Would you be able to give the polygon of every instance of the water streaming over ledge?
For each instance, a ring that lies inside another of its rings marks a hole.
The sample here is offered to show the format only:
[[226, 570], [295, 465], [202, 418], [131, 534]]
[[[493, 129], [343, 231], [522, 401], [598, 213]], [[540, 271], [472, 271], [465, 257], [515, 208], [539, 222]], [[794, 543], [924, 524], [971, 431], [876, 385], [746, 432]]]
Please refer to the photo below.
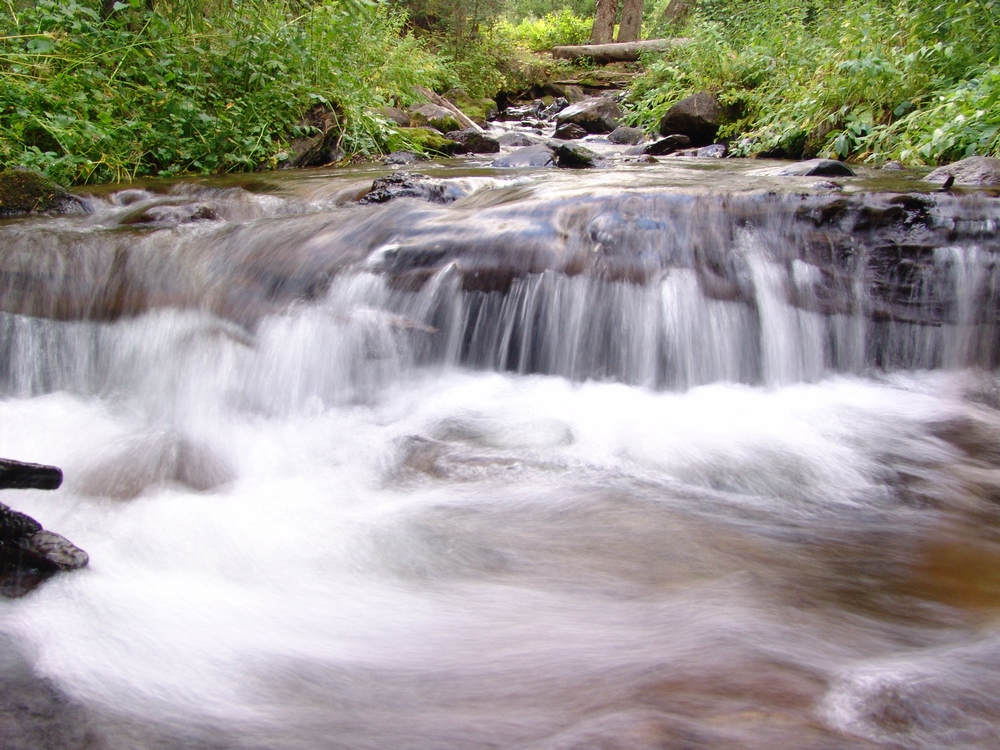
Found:
[[484, 171], [447, 179], [458, 200], [445, 206], [407, 200], [367, 208], [353, 204], [361, 180], [332, 174], [250, 191], [180, 184], [168, 193], [133, 189], [88, 199], [90, 214], [0, 223], [0, 455], [62, 466], [67, 480], [61, 491], [5, 493], [3, 498], [89, 550], [90, 568], [52, 580], [22, 600], [0, 602], [0, 697], [0, 723], [4, 746], [31, 748], [546, 748], [990, 748], [1000, 742], [1000, 557], [999, 200], [986, 194], [929, 194], [896, 189], [829, 194], [750, 178], [735, 172], [503, 175]]

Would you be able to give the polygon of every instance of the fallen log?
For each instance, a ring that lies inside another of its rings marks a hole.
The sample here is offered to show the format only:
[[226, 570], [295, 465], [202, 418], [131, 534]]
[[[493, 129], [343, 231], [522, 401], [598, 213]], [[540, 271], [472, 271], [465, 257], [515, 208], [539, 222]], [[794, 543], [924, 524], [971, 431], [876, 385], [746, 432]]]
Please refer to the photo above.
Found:
[[455, 115], [463, 129], [467, 130], [471, 129], [481, 133], [485, 131], [477, 124], [461, 111], [457, 106], [447, 99], [422, 86], [414, 86], [415, 90], [426, 98], [432, 103], [449, 110]]
[[560, 46], [554, 47], [552, 51], [553, 56], [557, 58], [576, 59], [588, 57], [596, 63], [625, 62], [637, 61], [641, 53], [655, 51], [664, 51], [681, 44], [686, 44], [689, 40], [685, 38], [675, 38], [673, 39], [659, 39], [631, 42], [588, 45]]

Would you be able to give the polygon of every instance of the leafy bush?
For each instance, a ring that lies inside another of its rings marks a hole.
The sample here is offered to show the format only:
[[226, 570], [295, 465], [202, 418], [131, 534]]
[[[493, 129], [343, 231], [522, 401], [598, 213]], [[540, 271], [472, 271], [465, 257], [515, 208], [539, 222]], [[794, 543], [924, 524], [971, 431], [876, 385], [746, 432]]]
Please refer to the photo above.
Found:
[[193, 12], [190, 6], [167, 5], [163, 11], [150, 12], [142, 0], [115, 3], [112, 15], [102, 18], [100, 0], [39, 0], [0, 19], [0, 162], [35, 167], [64, 182], [118, 181], [138, 176], [237, 171], [275, 165], [286, 153], [287, 141], [311, 130], [300, 119], [311, 107], [321, 103], [337, 111], [342, 147], [349, 153], [383, 150], [390, 134], [385, 123], [369, 113], [392, 98], [404, 104], [413, 97], [413, 85], [439, 86], [444, 75], [442, 62], [402, 30], [406, 17], [385, 6], [323, 0], [304, 9], [299, 1], [248, 0], [234, 5], [221, 4], [214, 15]]
[[652, 128], [672, 102], [699, 90], [715, 90], [737, 115], [722, 134], [736, 139], [732, 145], [737, 154], [821, 155], [877, 161], [897, 158], [909, 163], [935, 163], [972, 153], [997, 154], [1000, 107], [997, 102], [1000, 26], [994, 19], [1000, 9], [1000, 0], [942, 0], [934, 5], [920, 0], [850, 0], [846, 2], [775, 0], [746, 3], [735, 0], [703, 0], [685, 33], [693, 42], [648, 60], [648, 72], [632, 86], [628, 104], [633, 121]]
[[589, 40], [594, 19], [575, 16], [571, 10], [565, 8], [557, 12], [549, 12], [541, 18], [527, 17], [515, 24], [505, 20], [500, 21], [500, 30], [515, 44], [535, 52], [549, 50], [555, 46], [584, 44]]

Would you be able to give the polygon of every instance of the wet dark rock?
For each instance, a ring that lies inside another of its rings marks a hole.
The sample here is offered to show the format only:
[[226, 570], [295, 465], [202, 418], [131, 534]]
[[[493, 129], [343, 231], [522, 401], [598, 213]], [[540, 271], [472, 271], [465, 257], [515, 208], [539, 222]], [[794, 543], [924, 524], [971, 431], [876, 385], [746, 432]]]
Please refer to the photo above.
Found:
[[666, 155], [687, 148], [691, 145], [691, 138], [682, 134], [672, 134], [664, 137], [647, 145], [642, 147], [641, 152], [648, 155]]
[[564, 97], [561, 96], [554, 99], [554, 101], [540, 113], [540, 116], [545, 119], [552, 119], [559, 113], [570, 105], [570, 102]]
[[380, 203], [384, 203], [397, 198], [409, 197], [436, 203], [444, 204], [452, 202], [458, 198], [459, 194], [443, 181], [433, 179], [423, 174], [404, 172], [397, 172], [374, 180], [371, 190], [360, 199], [359, 203], [364, 205]]
[[819, 181], [811, 185], [812, 189], [825, 190], [842, 190], [843, 188], [840, 184], [830, 181]]
[[564, 123], [556, 128], [554, 135], [555, 138], [563, 140], [573, 140], [580, 139], [588, 135], [587, 131], [580, 126], [574, 123]]
[[396, 166], [410, 165], [420, 161], [425, 161], [429, 158], [411, 151], [394, 151], [382, 159], [382, 163], [387, 165]]
[[642, 128], [623, 126], [619, 126], [608, 135], [609, 142], [621, 145], [628, 145], [632, 146], [640, 144], [645, 140], [645, 133]]
[[212, 206], [196, 203], [157, 203], [129, 213], [118, 221], [123, 225], [148, 225], [160, 227], [203, 221], [212, 221], [220, 219], [217, 212]]
[[469, 129], [470, 130], [452, 131], [447, 133], [446, 137], [460, 145], [455, 149], [455, 153], [498, 153], [500, 150], [500, 142], [490, 136], [478, 131]]
[[580, 169], [603, 166], [606, 162], [593, 151], [578, 143], [563, 143], [558, 146], [555, 151], [556, 165], [561, 168]]
[[889, 171], [902, 171], [905, 167], [898, 161], [893, 160], [885, 163], [881, 168], [882, 170]]
[[622, 113], [618, 105], [613, 99], [602, 97], [584, 99], [564, 109], [557, 115], [556, 120], [557, 126], [569, 123], [573, 123], [580, 126], [587, 132], [593, 134], [610, 133], [618, 127]]
[[[59, 571], [75, 569], [88, 564], [88, 555], [60, 535], [44, 530], [39, 522], [27, 515], [0, 503], [0, 595], [11, 597], [22, 596]], [[58, 488], [62, 481], [62, 471], [56, 467], [24, 463], [0, 459], [0, 489], [38, 489], [49, 490]]]
[[545, 106], [543, 101], [536, 100], [529, 104], [505, 108], [499, 119], [506, 121], [520, 121], [526, 119], [536, 119], [542, 116], [542, 113]]
[[0, 489], [32, 489], [53, 490], [62, 485], [63, 473], [58, 467], [0, 459]]
[[1000, 186], [1000, 159], [989, 157], [973, 156], [936, 169], [924, 178], [929, 182], [945, 182], [950, 176], [958, 184], [986, 187], [993, 187]]
[[696, 155], [700, 158], [725, 158], [728, 154], [728, 146], [723, 143], [716, 143], [698, 149]]
[[37, 172], [21, 168], [0, 171], [0, 217], [14, 216], [32, 213], [52, 212], [56, 213], [77, 212], [84, 210], [81, 201], [58, 184]]
[[841, 162], [828, 159], [811, 159], [768, 171], [767, 173], [779, 176], [817, 176], [826, 177], [855, 176], [855, 172], [849, 167]]
[[502, 168], [543, 167], [554, 166], [556, 162], [553, 150], [543, 143], [537, 145], [520, 148], [507, 155], [502, 156], [492, 162], [492, 166]]
[[706, 146], [712, 144], [717, 134], [722, 121], [723, 110], [716, 95], [705, 92], [701, 92], [684, 99], [671, 106], [661, 119], [658, 132], [663, 135], [681, 134], [689, 137], [693, 146]]
[[461, 127], [455, 114], [448, 109], [431, 103], [415, 105], [409, 109], [410, 124], [415, 127], [429, 127], [441, 132], [442, 134], [451, 131], [459, 130]]

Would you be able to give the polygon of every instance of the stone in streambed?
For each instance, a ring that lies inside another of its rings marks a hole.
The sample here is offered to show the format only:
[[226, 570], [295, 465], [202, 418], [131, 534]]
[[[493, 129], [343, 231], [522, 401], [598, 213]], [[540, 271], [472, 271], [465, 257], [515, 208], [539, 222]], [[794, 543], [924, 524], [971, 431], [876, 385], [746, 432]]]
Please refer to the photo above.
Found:
[[456, 154], [467, 153], [498, 153], [500, 149], [500, 142], [490, 136], [475, 130], [469, 129], [458, 131], [451, 131], [446, 134], [447, 138], [458, 144], [455, 150]]
[[423, 174], [404, 172], [397, 172], [374, 180], [371, 190], [358, 201], [362, 205], [384, 203], [397, 198], [410, 197], [428, 201], [433, 203], [446, 204], [455, 200], [459, 197], [458, 193], [451, 190], [447, 183], [430, 178]]
[[0, 217], [16, 216], [26, 214], [47, 212], [64, 213], [82, 210], [82, 203], [61, 186], [38, 172], [21, 168], [15, 168], [0, 172]]
[[409, 109], [410, 119], [410, 124], [415, 127], [430, 127], [443, 133], [461, 129], [456, 115], [448, 109], [434, 104], [426, 103], [413, 106]]
[[603, 166], [607, 163], [601, 158], [595, 152], [578, 143], [565, 143], [559, 145], [555, 151], [556, 165], [561, 168], [582, 169]]
[[689, 137], [693, 146], [707, 146], [714, 142], [722, 121], [723, 109], [716, 95], [705, 92], [701, 92], [681, 100], [670, 107], [661, 119], [659, 127], [660, 134], [667, 136], [674, 134], [681, 134]]
[[624, 126], [620, 126], [613, 131], [608, 136], [608, 141], [614, 144], [634, 146], [645, 142], [645, 132], [640, 128]]
[[556, 128], [554, 135], [555, 139], [566, 140], [573, 140], [580, 139], [588, 135], [587, 131], [580, 126], [574, 123], [564, 123]]
[[846, 177], [855, 176], [855, 172], [848, 166], [838, 161], [827, 159], [812, 159], [773, 169], [763, 170], [761, 174], [780, 176]]
[[640, 148], [641, 153], [654, 156], [661, 155], [666, 155], [690, 147], [692, 142], [688, 136], [681, 134], [672, 134]]
[[924, 179], [931, 182], [946, 182], [949, 176], [954, 178], [954, 182], [967, 185], [987, 187], [1000, 186], [1000, 159], [989, 157], [973, 156], [936, 169], [927, 175]]
[[492, 162], [492, 166], [502, 168], [521, 168], [525, 167], [536, 168], [554, 166], [556, 162], [553, 150], [543, 143], [518, 149], [507, 155], [500, 157]]
[[593, 134], [610, 133], [618, 127], [622, 113], [616, 102], [612, 98], [598, 97], [583, 100], [564, 109], [556, 116], [557, 127], [570, 122], [580, 126], [587, 132]]

